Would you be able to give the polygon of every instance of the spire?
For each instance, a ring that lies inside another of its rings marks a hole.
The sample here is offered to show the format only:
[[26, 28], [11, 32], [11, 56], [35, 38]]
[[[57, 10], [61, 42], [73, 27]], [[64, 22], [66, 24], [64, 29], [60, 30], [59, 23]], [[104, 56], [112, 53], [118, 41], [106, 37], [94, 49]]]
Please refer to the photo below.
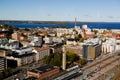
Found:
[[77, 19], [75, 17], [75, 27], [76, 25], [76, 21]]

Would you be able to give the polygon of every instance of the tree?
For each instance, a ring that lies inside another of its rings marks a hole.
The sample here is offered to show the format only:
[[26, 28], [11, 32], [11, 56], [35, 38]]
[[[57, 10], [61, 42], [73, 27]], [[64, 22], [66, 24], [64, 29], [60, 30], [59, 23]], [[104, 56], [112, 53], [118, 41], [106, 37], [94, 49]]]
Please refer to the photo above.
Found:
[[12, 69], [10, 68], [6, 68], [8, 69], [4, 69], [1, 73], [0, 71], [0, 80], [1, 80], [7, 77], [12, 75]]
[[7, 72], [10, 74], [8, 75], [12, 74], [12, 69], [8, 67], [7, 70]]
[[43, 59], [43, 62], [47, 64], [51, 63], [50, 62], [50, 56], [46, 55]]
[[26, 31], [30, 31], [30, 29], [28, 28], [23, 29]]
[[12, 26], [5, 24], [3, 25], [2, 26], [2, 27], [9, 30], [10, 31], [18, 31], [19, 29], [19, 28]]
[[56, 66], [54, 62], [54, 58], [51, 58], [51, 60], [49, 64], [52, 65]]
[[67, 59], [67, 63], [70, 64], [74, 62], [75, 61], [79, 60], [79, 56], [78, 56], [71, 50], [66, 52]]
[[83, 35], [79, 34], [74, 38], [78, 41], [83, 37], [81, 36]]
[[81, 37], [80, 42], [84, 42], [84, 38], [82, 38]]
[[66, 37], [68, 35], [66, 34], [62, 34], [61, 37]]
[[74, 31], [77, 35], [78, 33], [79, 32], [75, 29], [73, 29], [73, 33]]
[[106, 34], [107, 32], [105, 29], [102, 33], [102, 34]]
[[1, 71], [0, 73], [0, 80], [4, 79], [3, 78], [3, 75]]
[[79, 61], [81, 65], [84, 65], [88, 62], [84, 59], [80, 59]]
[[92, 31], [96, 34], [98, 33], [98, 30], [96, 30]]
[[62, 55], [58, 53], [54, 53], [49, 55], [48, 55], [43, 58], [44, 63], [52, 65], [61, 67], [62, 63]]
[[80, 34], [77, 35], [79, 36], [77, 37], [82, 38], [82, 35]]
[[57, 54], [54, 55], [54, 62], [56, 66], [61, 66], [62, 64], [62, 55], [57, 53]]
[[8, 73], [6, 69], [4, 69], [2, 73], [4, 76], [5, 77], [9, 76], [8, 75]]

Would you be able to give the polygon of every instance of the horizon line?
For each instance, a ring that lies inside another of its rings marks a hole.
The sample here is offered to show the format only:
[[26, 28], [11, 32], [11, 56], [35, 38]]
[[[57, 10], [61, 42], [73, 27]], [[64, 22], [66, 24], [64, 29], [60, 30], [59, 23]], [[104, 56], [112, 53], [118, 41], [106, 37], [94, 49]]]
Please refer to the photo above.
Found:
[[[25, 21], [30, 22], [28, 21], [35, 22], [76, 22], [73, 20], [74, 21], [61, 20], [48, 20], [50, 21], [44, 20], [0, 20], [1, 21]], [[120, 23], [120, 21], [75, 21], [78, 22], [101, 22], [105, 23], [103, 22], [108, 23], [106, 22], [111, 23], [113, 23], [111, 22], [116, 23]]]

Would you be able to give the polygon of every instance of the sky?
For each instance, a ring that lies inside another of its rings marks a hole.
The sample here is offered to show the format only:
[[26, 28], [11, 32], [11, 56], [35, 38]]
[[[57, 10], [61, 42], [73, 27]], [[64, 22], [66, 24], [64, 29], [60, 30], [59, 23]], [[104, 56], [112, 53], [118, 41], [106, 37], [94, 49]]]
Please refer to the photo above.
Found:
[[99, 22], [120, 22], [120, 0], [0, 0], [0, 20], [25, 20], [42, 21], [74, 21], [75, 18], [77, 18], [77, 21], [82, 21]]

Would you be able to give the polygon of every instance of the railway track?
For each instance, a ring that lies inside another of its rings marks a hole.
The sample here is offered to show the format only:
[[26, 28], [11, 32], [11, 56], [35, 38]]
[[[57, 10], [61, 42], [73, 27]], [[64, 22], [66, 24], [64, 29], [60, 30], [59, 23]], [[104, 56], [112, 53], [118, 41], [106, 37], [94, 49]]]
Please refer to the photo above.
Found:
[[85, 70], [89, 69], [89, 68], [94, 66], [100, 63], [101, 62], [105, 61], [111, 58], [112, 58], [112, 56], [108, 56], [104, 58], [99, 61], [99, 60], [94, 62], [94, 63], [89, 64], [81, 69]]

